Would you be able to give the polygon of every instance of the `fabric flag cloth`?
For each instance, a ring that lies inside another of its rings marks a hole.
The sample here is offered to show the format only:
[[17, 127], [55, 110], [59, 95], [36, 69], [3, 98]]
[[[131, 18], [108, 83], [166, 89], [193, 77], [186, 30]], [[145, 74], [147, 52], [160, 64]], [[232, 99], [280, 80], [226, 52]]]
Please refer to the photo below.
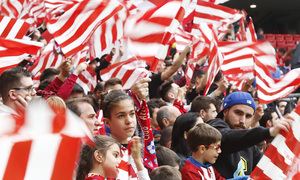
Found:
[[146, 64], [142, 61], [133, 58], [131, 59], [114, 64], [105, 69], [101, 70], [101, 77], [103, 81], [107, 81], [108, 79], [116, 77], [121, 79], [123, 83], [122, 86], [124, 90], [130, 89], [133, 84], [137, 81], [148, 76], [148, 72], [145, 68]]
[[77, 80], [76, 81], [84, 90], [85, 94], [88, 94], [88, 92], [93, 92], [97, 84], [97, 75], [95, 71], [90, 67], [92, 66], [88, 66], [86, 70], [80, 74], [79, 75]]
[[30, 27], [36, 27], [40, 24], [41, 24], [45, 17], [46, 13], [45, 4], [44, 5], [44, 0], [4, 0], [2, 4], [1, 5], [1, 12], [6, 15], [13, 18], [22, 19], [24, 20], [32, 26]]
[[109, 54], [109, 51], [112, 47], [114, 43], [122, 38], [123, 38], [123, 30], [125, 21], [127, 17], [127, 10], [124, 8], [118, 12], [113, 16], [97, 28], [93, 34], [88, 44], [90, 57], [91, 59], [95, 59], [96, 57], [100, 58], [105, 54]]
[[274, 49], [269, 42], [253, 42], [242, 41], [238, 42], [219, 42], [218, 45], [220, 50], [224, 56], [224, 60], [221, 66], [221, 70], [224, 75], [228, 81], [240, 87], [238, 84], [242, 84], [243, 80], [248, 80], [254, 78], [254, 69], [253, 54], [263, 62], [270, 70], [275, 71], [276, 65], [275, 53]]
[[14, 38], [18, 39], [22, 39], [28, 30], [30, 26], [30, 24], [29, 24], [23, 20], [19, 19], [12, 18], [7, 16], [0, 15], [0, 37], [11, 39], [15, 39]]
[[187, 66], [185, 74], [186, 82], [186, 86], [189, 86], [193, 76], [195, 67], [196, 67], [196, 63], [191, 63], [189, 62]]
[[42, 47], [43, 43], [32, 41], [23, 40], [17, 39], [12, 39], [0, 38], [0, 75], [4, 70], [12, 68], [16, 66], [25, 59], [29, 59], [29, 55], [37, 55], [39, 51]]
[[209, 59], [209, 63], [207, 71], [207, 84], [204, 93], [205, 96], [209, 90], [210, 87], [213, 82], [216, 75], [220, 69], [223, 62], [223, 56], [220, 51], [218, 47], [217, 40], [217, 33], [215, 28], [213, 24], [209, 24], [209, 25], [205, 23], [201, 23], [199, 27], [200, 32], [201, 32], [206, 43], [209, 44], [209, 52], [210, 50]]
[[269, 180], [273, 179], [280, 180], [284, 180], [288, 179], [292, 180], [296, 180], [300, 178], [300, 133], [299, 129], [300, 125], [300, 106], [298, 106], [289, 114], [295, 118], [291, 129], [287, 132], [282, 130], [275, 138], [251, 174], [250, 178], [257, 180]]
[[201, 34], [198, 28], [201, 23], [204, 23], [213, 24], [217, 27], [218, 31], [218, 39], [220, 39], [224, 36], [228, 29], [229, 25], [238, 20], [243, 16], [236, 11], [236, 10], [219, 5], [208, 2], [198, 0], [195, 9], [195, 15], [193, 21], [192, 35], [193, 34]]
[[283, 76], [279, 79], [276, 79], [272, 78], [269, 68], [262, 62], [257, 58], [253, 57], [255, 64], [255, 74], [257, 89], [258, 100], [259, 104], [267, 104], [272, 102], [275, 100], [283, 98], [287, 96], [297, 89], [300, 85], [300, 68], [297, 68], [292, 70]]
[[62, 50], [66, 57], [67, 57], [81, 50], [85, 47], [95, 30], [102, 24], [123, 8], [123, 7], [118, 1], [114, 0], [106, 0], [102, 1], [92, 0], [85, 0], [81, 2], [74, 4], [69, 4], [64, 7], [68, 11], [65, 11], [62, 15], [58, 17], [54, 14], [48, 12], [47, 21], [47, 28], [50, 33], [55, 39], [62, 49]]
[[189, 5], [189, 0], [185, 0], [181, 2], [179, 1], [169, 1], [162, 4], [154, 8], [149, 10], [145, 13], [141, 12], [135, 15], [130, 15], [127, 19], [124, 29], [124, 35], [126, 38], [126, 46], [138, 60], [146, 61], [148, 65], [151, 65], [151, 70], [156, 71], [160, 65], [160, 62], [166, 57], [168, 50], [168, 43], [172, 35], [178, 27], [184, 15], [185, 11], [185, 7]]
[[[55, 42], [53, 38], [47, 45], [44, 50], [43, 52], [37, 59], [33, 65], [34, 66], [31, 66], [29, 70], [32, 72], [33, 76], [33, 80], [35, 80], [39, 81], [39, 78], [43, 70], [44, 70], [51, 67], [56, 68], [59, 66], [64, 59], [63, 55], [55, 50]], [[38, 84], [40, 83], [35, 83]]]
[[[6, 180], [17, 179], [39, 179], [43, 176], [43, 179], [73, 179], [74, 172], [80, 151], [82, 142], [87, 137], [91, 138], [91, 134], [86, 125], [81, 119], [70, 111], [57, 113], [58, 111], [49, 107], [45, 101], [37, 100], [29, 103], [24, 117], [18, 116], [13, 116], [8, 113], [0, 112], [1, 117], [0, 126], [5, 128], [5, 132], [0, 131], [0, 179]], [[3, 117], [7, 117], [10, 116], [10, 118], [1, 119]]]

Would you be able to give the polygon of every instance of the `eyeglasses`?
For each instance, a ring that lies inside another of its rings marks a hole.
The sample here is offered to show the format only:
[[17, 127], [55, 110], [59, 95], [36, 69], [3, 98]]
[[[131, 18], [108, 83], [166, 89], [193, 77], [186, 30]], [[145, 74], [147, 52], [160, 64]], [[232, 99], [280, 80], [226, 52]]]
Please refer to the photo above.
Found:
[[29, 87], [25, 88], [13, 88], [11, 89], [18, 90], [27, 90], [29, 94], [30, 93], [31, 94], [32, 93], [36, 90], [35, 89], [34, 87]]
[[220, 149], [221, 145], [214, 145], [216, 146], [208, 145], [203, 145], [206, 147], [212, 148], [216, 150], [217, 151]]

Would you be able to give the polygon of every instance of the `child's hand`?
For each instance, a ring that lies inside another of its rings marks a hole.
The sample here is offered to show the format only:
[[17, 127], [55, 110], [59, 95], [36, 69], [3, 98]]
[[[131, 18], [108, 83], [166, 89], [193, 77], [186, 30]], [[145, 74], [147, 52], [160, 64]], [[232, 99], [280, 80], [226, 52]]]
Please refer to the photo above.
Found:
[[141, 148], [142, 150], [141, 138], [136, 136], [131, 139], [131, 150], [132, 158], [133, 158], [135, 163], [138, 170], [139, 171], [143, 170], [144, 168], [144, 167], [141, 156]]
[[132, 143], [131, 151], [132, 155], [132, 156], [135, 161], [138, 160], [140, 161], [141, 157], [141, 151], [142, 145], [140, 141], [141, 141], [141, 138], [137, 136], [136, 136], [131, 139]]

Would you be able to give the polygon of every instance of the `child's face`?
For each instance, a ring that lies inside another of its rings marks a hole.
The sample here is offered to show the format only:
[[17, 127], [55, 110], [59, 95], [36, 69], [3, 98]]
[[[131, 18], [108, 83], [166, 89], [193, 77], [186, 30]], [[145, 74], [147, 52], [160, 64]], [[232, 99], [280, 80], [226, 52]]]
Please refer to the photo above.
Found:
[[121, 160], [120, 155], [120, 149], [118, 145], [116, 144], [114, 144], [110, 146], [106, 153], [105, 158], [102, 164], [103, 170], [105, 172], [105, 176], [111, 178], [117, 178], [119, 172], [118, 167]]
[[212, 143], [214, 144], [209, 145], [209, 148], [207, 145], [207, 149], [204, 151], [203, 156], [204, 165], [207, 162], [211, 164], [214, 164], [216, 161], [218, 157], [221, 152], [221, 147], [220, 149], [221, 142], [219, 141], [216, 143]]
[[122, 144], [128, 144], [127, 139], [133, 135], [136, 128], [136, 119], [134, 106], [132, 100], [126, 99], [121, 101], [120, 101], [117, 106], [114, 107], [111, 112], [111, 119], [105, 121], [106, 126], [110, 129], [112, 137], [113, 137], [119, 142]]

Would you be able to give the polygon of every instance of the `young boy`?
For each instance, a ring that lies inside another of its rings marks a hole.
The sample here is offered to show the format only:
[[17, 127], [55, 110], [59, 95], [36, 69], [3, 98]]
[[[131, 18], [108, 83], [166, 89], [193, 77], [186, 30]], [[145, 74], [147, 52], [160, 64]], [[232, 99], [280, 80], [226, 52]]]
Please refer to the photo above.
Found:
[[[222, 135], [218, 130], [213, 127], [209, 125], [204, 123], [199, 123], [188, 132], [187, 141], [188, 145], [192, 152], [192, 156], [189, 158], [187, 160], [181, 171], [182, 176], [182, 180], [225, 180], [212, 166], [216, 161], [218, 157], [221, 152], [220, 145], [221, 147], [221, 141]], [[241, 180], [244, 179], [246, 180], [249, 177], [243, 177], [239, 178], [233, 178]]]

